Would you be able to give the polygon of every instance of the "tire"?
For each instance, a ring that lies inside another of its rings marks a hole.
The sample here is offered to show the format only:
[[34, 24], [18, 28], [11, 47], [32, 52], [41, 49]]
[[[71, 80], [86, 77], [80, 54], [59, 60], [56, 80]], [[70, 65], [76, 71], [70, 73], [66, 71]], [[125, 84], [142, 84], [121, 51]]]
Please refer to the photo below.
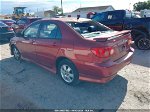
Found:
[[135, 39], [135, 45], [136, 45], [138, 49], [143, 50], [149, 50], [150, 48], [150, 39], [144, 36], [144, 35], [140, 35], [136, 38], [138, 39]]
[[58, 66], [57, 71], [58, 69], [58, 74], [61, 78], [63, 81], [64, 82], [69, 85], [75, 86], [76, 85], [79, 83], [79, 74], [74, 64], [70, 61], [66, 59], [65, 59], [61, 61]]
[[10, 37], [6, 40], [8, 40], [9, 43], [11, 39]]
[[14, 57], [17, 61], [20, 61], [21, 59], [21, 54], [17, 48], [18, 47], [12, 46], [13, 47], [12, 50]]

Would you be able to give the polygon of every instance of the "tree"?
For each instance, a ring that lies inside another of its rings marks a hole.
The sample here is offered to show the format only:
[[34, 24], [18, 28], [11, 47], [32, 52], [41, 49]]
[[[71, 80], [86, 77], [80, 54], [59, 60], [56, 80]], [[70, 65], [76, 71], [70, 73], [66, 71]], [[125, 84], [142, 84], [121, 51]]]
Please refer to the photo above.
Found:
[[146, 9], [150, 9], [150, 0], [147, 1], [141, 2], [139, 2], [134, 4], [133, 6], [135, 11], [138, 11]]
[[62, 12], [62, 8], [57, 7], [59, 6], [55, 6], [54, 5], [53, 10], [55, 13], [56, 14], [61, 14]]

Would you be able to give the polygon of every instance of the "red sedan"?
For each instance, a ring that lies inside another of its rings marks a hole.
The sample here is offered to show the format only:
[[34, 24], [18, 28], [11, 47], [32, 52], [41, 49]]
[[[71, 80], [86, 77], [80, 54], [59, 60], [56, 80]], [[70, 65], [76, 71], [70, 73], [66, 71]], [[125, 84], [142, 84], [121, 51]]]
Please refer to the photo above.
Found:
[[18, 60], [22, 59], [29, 60], [45, 68], [54, 73], [59, 75], [64, 82], [70, 85], [75, 85], [81, 80], [88, 81], [92, 82], [105, 83], [111, 80], [116, 76], [117, 72], [130, 63], [133, 55], [134, 50], [130, 46], [132, 42], [131, 39], [130, 31], [125, 31], [117, 32], [119, 31], [114, 31], [103, 25], [88, 19], [83, 19], [81, 18], [77, 20], [76, 18], [55, 18], [53, 19], [44, 19], [37, 21], [33, 23], [29, 26], [21, 33], [17, 36], [12, 39], [10, 43], [11, 54], [15, 56], [13, 57]]

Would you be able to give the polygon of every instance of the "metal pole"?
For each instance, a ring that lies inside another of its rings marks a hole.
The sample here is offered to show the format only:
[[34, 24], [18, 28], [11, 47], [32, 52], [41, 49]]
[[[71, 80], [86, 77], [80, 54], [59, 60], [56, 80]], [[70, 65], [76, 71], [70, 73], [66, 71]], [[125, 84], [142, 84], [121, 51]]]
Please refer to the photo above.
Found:
[[61, 4], [62, 14], [63, 16], [63, 5], [62, 0], [61, 0]]

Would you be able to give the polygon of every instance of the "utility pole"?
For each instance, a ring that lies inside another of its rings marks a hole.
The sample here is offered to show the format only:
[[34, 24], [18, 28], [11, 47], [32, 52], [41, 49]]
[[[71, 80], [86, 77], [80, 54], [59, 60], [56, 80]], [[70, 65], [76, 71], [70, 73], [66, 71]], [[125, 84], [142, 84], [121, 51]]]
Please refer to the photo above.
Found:
[[129, 4], [129, 10], [131, 10], [131, 1]]
[[62, 0], [61, 0], [61, 4], [62, 14], [63, 16], [63, 5]]
[[81, 7], [81, 0], [80, 1], [80, 9]]

